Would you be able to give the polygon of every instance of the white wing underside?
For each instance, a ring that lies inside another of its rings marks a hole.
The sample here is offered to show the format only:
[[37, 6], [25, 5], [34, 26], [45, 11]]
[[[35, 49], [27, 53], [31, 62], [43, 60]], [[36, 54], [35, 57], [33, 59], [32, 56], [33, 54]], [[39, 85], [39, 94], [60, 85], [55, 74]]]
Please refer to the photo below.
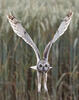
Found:
[[46, 46], [43, 54], [43, 58], [47, 60], [48, 60], [49, 52], [51, 47], [53, 43], [55, 43], [56, 40], [61, 36], [62, 36], [67, 29], [69, 25], [72, 18], [73, 13], [71, 11], [64, 19], [61, 23], [56, 33], [53, 38]]
[[[40, 58], [39, 50], [38, 49], [33, 41], [29, 35], [25, 30], [17, 19], [13, 16], [8, 16], [8, 19], [15, 33], [20, 37], [28, 44], [34, 49], [37, 59], [37, 64], [39, 62]], [[73, 13], [71, 11], [64, 19], [60, 25], [56, 33], [53, 38], [46, 46], [43, 54], [43, 58], [47, 60], [48, 60], [49, 53], [52, 45], [60, 36], [62, 36], [67, 29], [70, 23]], [[13, 19], [11, 18], [14, 17]]]
[[64, 34], [64, 33], [67, 29], [69, 25], [71, 20], [71, 16], [70, 18], [68, 17], [64, 18], [64, 19], [60, 25], [56, 33], [53, 38], [52, 43], [54, 43], [60, 36]]
[[[8, 19], [12, 27], [14, 32], [20, 37], [28, 44], [34, 49], [37, 59], [37, 64], [39, 62], [40, 58], [39, 50], [38, 49], [33, 41], [29, 35], [25, 30], [18, 20], [14, 17], [14, 19], [13, 20], [9, 18], [9, 17], [8, 15]], [[12, 17], [11, 15], [10, 17]]]

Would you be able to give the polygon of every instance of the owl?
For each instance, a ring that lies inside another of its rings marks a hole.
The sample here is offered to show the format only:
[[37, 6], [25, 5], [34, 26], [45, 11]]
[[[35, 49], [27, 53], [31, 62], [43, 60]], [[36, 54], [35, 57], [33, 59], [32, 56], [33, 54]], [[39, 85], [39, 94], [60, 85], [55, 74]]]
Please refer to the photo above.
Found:
[[41, 92], [41, 82], [43, 77], [43, 83], [44, 89], [47, 93], [48, 90], [47, 85], [47, 75], [49, 70], [52, 69], [52, 68], [49, 63], [48, 60], [50, 50], [52, 46], [56, 41], [58, 38], [64, 34], [68, 27], [72, 18], [73, 13], [71, 12], [69, 12], [63, 20], [60, 25], [54, 36], [52, 40], [50, 41], [49, 42], [46, 46], [43, 53], [43, 57], [41, 59], [39, 51], [37, 47], [29, 35], [23, 27], [21, 23], [19, 22], [17, 18], [16, 18], [11, 14], [7, 15], [7, 17], [12, 28], [15, 33], [20, 37], [29, 45], [32, 47], [36, 55], [37, 61], [36, 65], [34, 66], [29, 67], [37, 71], [37, 78], [38, 82], [37, 80], [38, 84], [38, 92]]

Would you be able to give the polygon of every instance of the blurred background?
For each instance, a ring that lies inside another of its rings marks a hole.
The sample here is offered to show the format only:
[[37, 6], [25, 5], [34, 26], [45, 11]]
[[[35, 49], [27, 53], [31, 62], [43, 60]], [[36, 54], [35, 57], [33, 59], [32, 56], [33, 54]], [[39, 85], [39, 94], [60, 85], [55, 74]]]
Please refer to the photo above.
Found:
[[79, 100], [79, 0], [0, 0], [0, 100], [38, 100], [37, 95], [37, 82], [36, 71], [31, 70], [30, 67], [31, 66], [36, 64], [36, 59], [35, 54], [32, 48], [29, 46], [20, 38], [15, 34], [14, 33], [6, 17], [6, 15], [10, 12], [12, 12], [21, 22], [33, 40], [36, 44], [40, 51], [41, 56], [43, 55], [43, 51], [45, 47], [45, 46], [53, 37], [60, 24], [60, 23], [71, 9], [74, 13], [71, 23], [64, 35], [58, 40], [56, 42], [52, 47], [49, 57], [49, 62], [53, 68], [52, 69], [48, 74], [48, 83], [47, 81], [48, 89], [48, 99], [45, 95], [42, 87], [41, 97], [40, 95], [40, 100]]

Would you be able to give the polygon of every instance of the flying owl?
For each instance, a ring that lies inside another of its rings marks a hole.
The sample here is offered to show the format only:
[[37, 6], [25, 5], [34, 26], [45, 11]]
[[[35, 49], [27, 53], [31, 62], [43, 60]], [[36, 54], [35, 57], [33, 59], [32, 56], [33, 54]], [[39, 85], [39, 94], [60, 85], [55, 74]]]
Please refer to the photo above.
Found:
[[11, 14], [7, 15], [7, 17], [12, 28], [15, 33], [20, 37], [29, 45], [32, 47], [36, 55], [37, 61], [36, 65], [35, 66], [31, 66], [31, 68], [37, 71], [37, 75], [38, 85], [38, 92], [41, 92], [41, 81], [43, 77], [43, 83], [45, 92], [46, 91], [48, 91], [47, 86], [47, 75], [48, 71], [52, 68], [49, 63], [48, 61], [49, 53], [53, 43], [55, 43], [56, 40], [61, 36], [62, 36], [67, 29], [69, 25], [72, 18], [73, 13], [71, 12], [69, 12], [65, 18], [64, 18], [55, 34], [52, 40], [50, 41], [49, 42], [46, 46], [45, 49], [43, 53], [43, 58], [41, 59], [39, 51], [37, 47], [29, 35], [18, 20], [12, 15]]

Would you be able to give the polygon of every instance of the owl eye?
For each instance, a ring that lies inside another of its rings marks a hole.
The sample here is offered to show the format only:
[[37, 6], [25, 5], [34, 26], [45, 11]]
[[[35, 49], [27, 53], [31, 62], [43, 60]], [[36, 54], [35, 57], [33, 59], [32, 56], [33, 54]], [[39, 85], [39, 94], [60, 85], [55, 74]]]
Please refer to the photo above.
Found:
[[42, 67], [41, 63], [39, 66]]
[[45, 67], [48, 67], [46, 63]]

